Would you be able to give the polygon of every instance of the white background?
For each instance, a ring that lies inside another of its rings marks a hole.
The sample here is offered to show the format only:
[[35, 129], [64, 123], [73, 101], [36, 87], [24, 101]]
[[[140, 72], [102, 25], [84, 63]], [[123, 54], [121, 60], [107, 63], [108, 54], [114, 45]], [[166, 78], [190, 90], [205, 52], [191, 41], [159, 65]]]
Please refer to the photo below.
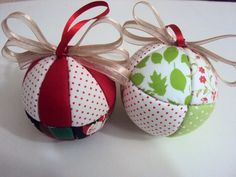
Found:
[[[101, 131], [90, 137], [83, 140], [60, 142], [47, 137], [34, 128], [26, 117], [21, 100], [21, 84], [25, 71], [20, 71], [17, 65], [0, 56], [0, 177], [118, 177], [236, 177], [236, 88], [229, 87], [221, 83], [219, 85], [219, 97], [216, 108], [210, 119], [199, 129], [188, 135], [175, 138], [159, 138], [150, 136], [144, 133], [135, 126], [126, 115], [119, 98], [113, 115]], [[159, 11], [166, 24], [174, 23], [180, 26], [187, 40], [197, 40], [221, 34], [236, 33], [236, 3], [232, 3], [173, 1], [162, 1], [152, 0], [153, 4]], [[0, 4], [0, 22], [12, 11], [22, 11], [29, 14], [36, 21], [49, 41], [58, 45], [63, 27], [70, 15], [76, 10], [87, 2], [83, 0], [41, 1], [27, 1], [15, 3], [6, 3]], [[132, 18], [131, 11], [135, 1], [116, 0], [109, 0], [111, 12], [109, 16], [123, 23], [127, 20]], [[235, 48], [236, 40], [225, 40], [206, 46], [226, 57], [236, 58]], [[99, 42], [114, 39], [115, 33], [103, 31], [105, 27], [97, 27], [88, 37], [87, 42]], [[230, 79], [236, 79], [236, 72], [231, 68], [217, 63], [218, 70], [226, 77]], [[28, 36], [28, 30], [15, 22], [12, 27]], [[146, 19], [155, 22], [152, 15], [147, 10], [142, 12]], [[0, 49], [7, 39], [0, 30]], [[127, 44], [123, 45], [132, 53], [138, 49], [134, 46]]]

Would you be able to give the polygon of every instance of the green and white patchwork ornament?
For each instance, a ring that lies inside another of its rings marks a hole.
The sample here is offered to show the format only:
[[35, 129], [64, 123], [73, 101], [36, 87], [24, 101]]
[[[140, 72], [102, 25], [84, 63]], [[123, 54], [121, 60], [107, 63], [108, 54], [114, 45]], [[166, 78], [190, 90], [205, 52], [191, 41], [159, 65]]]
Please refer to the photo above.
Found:
[[217, 95], [217, 79], [210, 66], [202, 56], [194, 52], [189, 49], [175, 46], [170, 46], [162, 44], [152, 44], [144, 47], [134, 54], [130, 61], [129, 70], [131, 71], [130, 82], [126, 87], [123, 87], [123, 102], [128, 115], [134, 123], [149, 134], [163, 136], [176, 136], [188, 133], [199, 127], [202, 123], [208, 119], [214, 108]]
[[[236, 37], [236, 35], [224, 35], [193, 42], [186, 41], [179, 27], [175, 24], [165, 25], [157, 11], [153, 6], [146, 1], [140, 1], [135, 4], [133, 8], [133, 20], [125, 22], [123, 26], [123, 33], [127, 42], [143, 47], [134, 54], [127, 65], [131, 73], [129, 83], [122, 87], [122, 97], [125, 109], [131, 120], [140, 128], [144, 131], [152, 135], [165, 136], [179, 136], [190, 132], [196, 129], [205, 122], [213, 111], [218, 93], [217, 86], [217, 78], [226, 84], [230, 86], [236, 86], [236, 81], [229, 81], [220, 76], [213, 64], [211, 60], [217, 61], [221, 63], [236, 67], [236, 62], [227, 59], [209, 50], [202, 45], [226, 38], [231, 38]], [[146, 21], [138, 16], [136, 12], [137, 5], [146, 5], [156, 18], [157, 26], [155, 23]], [[142, 31], [150, 36], [142, 36], [138, 35], [129, 29]]]

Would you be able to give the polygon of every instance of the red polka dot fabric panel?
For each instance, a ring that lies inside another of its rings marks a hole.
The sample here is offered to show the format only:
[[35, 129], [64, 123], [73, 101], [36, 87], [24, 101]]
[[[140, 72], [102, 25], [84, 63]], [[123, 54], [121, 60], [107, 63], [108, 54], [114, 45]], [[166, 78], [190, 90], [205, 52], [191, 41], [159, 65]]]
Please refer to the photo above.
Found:
[[135, 124], [143, 130], [148, 133], [154, 135], [167, 136], [172, 134], [177, 131], [178, 128], [181, 124], [184, 118], [187, 111], [187, 105], [174, 105], [160, 101], [159, 100], [148, 95], [139, 89], [130, 82], [126, 88], [123, 92], [123, 99], [124, 105], [128, 115]]
[[87, 124], [93, 122], [105, 114], [109, 111], [109, 107], [104, 94], [101, 88], [95, 79], [89, 72], [88, 70], [81, 65], [77, 63], [74, 59], [70, 58], [68, 58], [69, 74], [69, 84], [70, 100], [72, 119], [72, 126], [82, 126]]

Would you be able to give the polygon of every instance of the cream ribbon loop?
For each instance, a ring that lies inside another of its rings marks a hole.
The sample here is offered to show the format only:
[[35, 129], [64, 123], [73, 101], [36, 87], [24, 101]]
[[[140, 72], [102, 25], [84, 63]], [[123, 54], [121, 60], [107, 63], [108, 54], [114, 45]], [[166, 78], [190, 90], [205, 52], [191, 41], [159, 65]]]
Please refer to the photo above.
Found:
[[[130, 73], [122, 64], [128, 60], [129, 56], [128, 52], [126, 50], [119, 48], [123, 41], [122, 27], [115, 21], [107, 17], [101, 17], [93, 22], [87, 29], [75, 46], [68, 46], [67, 56], [70, 56], [74, 58], [79, 62], [87, 67], [97, 70], [123, 85], [124, 85], [128, 82]], [[8, 38], [2, 50], [2, 55], [7, 58], [16, 60], [19, 63], [20, 69], [28, 68], [29, 65], [35, 61], [52, 55], [56, 55], [57, 46], [49, 43], [42, 33], [40, 29], [30, 16], [21, 12], [14, 12], [5, 18], [2, 23], [2, 27], [3, 31]], [[110, 43], [103, 44], [81, 45], [82, 41], [90, 30], [98, 24], [108, 24], [115, 28], [119, 35], [118, 39]], [[8, 19], [16, 19], [21, 21], [32, 31], [35, 36], [37, 40], [34, 40], [20, 35], [14, 32], [10, 28], [8, 24]], [[119, 59], [105, 57], [104, 55], [108, 55], [113, 54], [120, 57], [118, 57]], [[19, 49], [24, 50], [24, 52], [17, 52], [10, 48], [12, 47], [16, 47]]]
[[[177, 39], [175, 39], [175, 36], [168, 31], [170, 25], [165, 27], [164, 23], [161, 18], [156, 9], [150, 4], [146, 1], [141, 1], [137, 3], [136, 3], [133, 8], [133, 16], [134, 20], [128, 21], [123, 25], [123, 32], [125, 40], [130, 43], [143, 46], [150, 44], [157, 43], [169, 45], [177, 45], [178, 43]], [[216, 41], [228, 38], [236, 38], [236, 35], [232, 34], [227, 34], [229, 35], [223, 35], [210, 38], [198, 41], [190, 42], [185, 41], [185, 45], [184, 46], [202, 55], [205, 60], [211, 67], [214, 73], [218, 76], [220, 80], [230, 86], [236, 86], [236, 80], [234, 81], [228, 81], [222, 78], [213, 65], [211, 60], [233, 66], [236, 70], [236, 61], [229, 60], [201, 46], [202, 45]], [[137, 16], [135, 11], [137, 7], [137, 5], [141, 5], [139, 4], [145, 5], [150, 9], [153, 14], [154, 14], [159, 26], [156, 26], [142, 19]], [[128, 31], [128, 29], [132, 29], [139, 30], [146, 33], [150, 35], [150, 37], [147, 37], [139, 36], [133, 33]]]

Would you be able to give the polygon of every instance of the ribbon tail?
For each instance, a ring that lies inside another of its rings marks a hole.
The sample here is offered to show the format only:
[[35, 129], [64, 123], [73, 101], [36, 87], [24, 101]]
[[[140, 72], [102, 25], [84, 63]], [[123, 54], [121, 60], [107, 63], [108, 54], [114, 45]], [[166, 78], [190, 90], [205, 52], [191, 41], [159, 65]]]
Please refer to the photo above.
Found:
[[228, 38], [235, 38], [236, 36], [236, 35], [232, 34], [226, 34], [228, 35], [223, 35], [217, 36], [202, 40], [190, 42], [188, 42], [189, 44], [202, 45], [213, 42], [220, 40], [222, 40]]
[[187, 47], [188, 47], [194, 51], [198, 53], [199, 53], [205, 57], [204, 59], [208, 62], [211, 67], [213, 71], [221, 81], [230, 86], [236, 87], [236, 80], [234, 81], [228, 81], [226, 80], [221, 76], [220, 75], [215, 68], [212, 63], [208, 58], [213, 59], [214, 61], [223, 63], [234, 67], [236, 71], [236, 62], [226, 59], [211, 51], [206, 49], [205, 48], [198, 45], [196, 45], [192, 43], [187, 43]]
[[217, 71], [213, 65], [206, 56], [205, 59], [209, 64], [216, 76], [224, 83], [229, 86], [234, 87], [236, 86], [236, 81], [228, 81], [223, 78]]
[[192, 42], [189, 46], [189, 43], [187, 43], [188, 47], [200, 53], [202, 53], [207, 56], [211, 58], [215, 61], [218, 62], [218, 61], [223, 63], [226, 64], [236, 67], [236, 61], [234, 61], [226, 59], [223, 57], [209, 50], [208, 50], [205, 48], [198, 45], [192, 44]]
[[36, 41], [24, 41], [12, 38], [10, 38], [5, 44], [5, 46], [9, 48], [10, 47], [18, 47], [24, 50], [29, 51], [36, 53], [42, 54], [42, 55], [46, 54], [55, 53], [55, 49], [51, 48], [48, 48], [44, 45], [43, 45], [40, 43]]
[[[50, 54], [46, 53], [48, 54], [39, 54], [34, 52], [28, 51], [20, 53], [17, 53], [13, 51], [6, 46], [4, 46], [1, 51], [2, 55], [3, 56], [8, 59], [18, 62], [19, 66], [21, 70], [24, 69], [28, 68], [26, 67], [28, 66], [33, 62], [37, 60], [45, 57], [50, 56]], [[51, 55], [53, 55], [52, 53]]]

